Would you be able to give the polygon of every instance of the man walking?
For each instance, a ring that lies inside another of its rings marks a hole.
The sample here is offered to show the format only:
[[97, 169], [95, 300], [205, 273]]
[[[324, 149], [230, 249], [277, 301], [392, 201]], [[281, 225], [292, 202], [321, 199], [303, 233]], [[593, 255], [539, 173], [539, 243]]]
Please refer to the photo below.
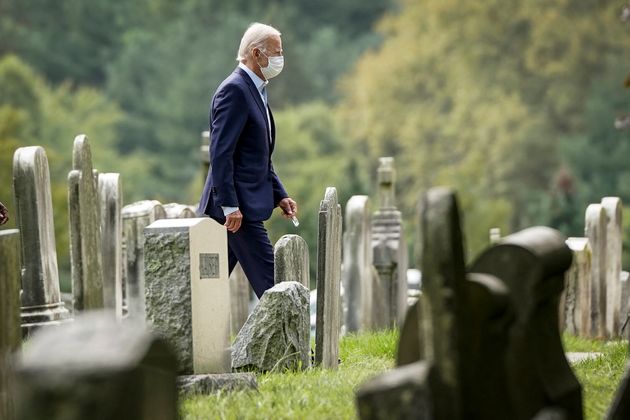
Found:
[[237, 55], [238, 67], [218, 87], [212, 99], [210, 114], [210, 168], [200, 201], [198, 213], [207, 215], [226, 226], [228, 233], [228, 257], [230, 274], [239, 261], [258, 298], [274, 284], [274, 262], [273, 249], [263, 222], [270, 217], [274, 208], [279, 206], [287, 219], [297, 215], [297, 205], [288, 195], [272, 166], [271, 157], [275, 144], [275, 127], [272, 113], [268, 105], [266, 87], [269, 81], [282, 71], [284, 60], [280, 32], [268, 25], [255, 23], [250, 25], [242, 37]]

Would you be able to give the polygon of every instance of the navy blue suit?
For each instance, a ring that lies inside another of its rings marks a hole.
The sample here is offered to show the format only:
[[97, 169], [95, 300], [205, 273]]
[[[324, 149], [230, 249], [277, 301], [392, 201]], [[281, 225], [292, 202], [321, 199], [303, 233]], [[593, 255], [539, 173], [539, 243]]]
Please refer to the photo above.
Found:
[[240, 229], [235, 233], [228, 232], [229, 257], [230, 273], [238, 260], [259, 298], [268, 287], [273, 287], [273, 249], [262, 222], [268, 219], [279, 202], [288, 195], [273, 168], [271, 158], [275, 142], [275, 125], [269, 108], [269, 125], [263, 101], [258, 90], [247, 73], [239, 67], [223, 81], [213, 96], [210, 112], [210, 168], [199, 204], [199, 213], [208, 215], [220, 223], [226, 223], [222, 207], [239, 207], [243, 217]]

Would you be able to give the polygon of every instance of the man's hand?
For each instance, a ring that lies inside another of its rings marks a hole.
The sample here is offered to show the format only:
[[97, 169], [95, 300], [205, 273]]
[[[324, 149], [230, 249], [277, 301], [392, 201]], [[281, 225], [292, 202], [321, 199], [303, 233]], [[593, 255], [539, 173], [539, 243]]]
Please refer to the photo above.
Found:
[[7, 208], [5, 207], [3, 203], [0, 202], [0, 225], [2, 225], [6, 223], [9, 219], [9, 216]]
[[239, 209], [226, 216], [226, 221], [224, 225], [226, 226], [227, 230], [233, 233], [237, 232], [241, 225], [242, 221], [242, 215]]
[[289, 197], [282, 199], [279, 203], [279, 207], [282, 209], [283, 213], [282, 213], [285, 218], [290, 219], [294, 216], [298, 215], [297, 214], [297, 204], [294, 200]]

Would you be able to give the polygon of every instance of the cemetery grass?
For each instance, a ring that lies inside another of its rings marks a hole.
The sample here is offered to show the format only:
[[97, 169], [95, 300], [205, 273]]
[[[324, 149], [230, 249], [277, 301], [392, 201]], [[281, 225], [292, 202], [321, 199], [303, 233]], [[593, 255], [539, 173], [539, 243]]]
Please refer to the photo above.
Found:
[[382, 331], [342, 337], [340, 344], [340, 357], [342, 361], [337, 370], [314, 368], [299, 372], [270, 373], [257, 375], [259, 391], [243, 391], [188, 398], [182, 401], [180, 412], [182, 418], [188, 420], [199, 419], [356, 419], [355, 392], [357, 387], [367, 379], [393, 367], [398, 339], [398, 331]]
[[597, 352], [602, 353], [601, 357], [572, 364], [573, 371], [582, 385], [582, 394], [585, 420], [604, 418], [613, 398], [623, 374], [628, 358], [628, 342], [624, 340], [607, 342], [598, 340], [587, 340], [566, 334], [562, 337], [566, 352]]

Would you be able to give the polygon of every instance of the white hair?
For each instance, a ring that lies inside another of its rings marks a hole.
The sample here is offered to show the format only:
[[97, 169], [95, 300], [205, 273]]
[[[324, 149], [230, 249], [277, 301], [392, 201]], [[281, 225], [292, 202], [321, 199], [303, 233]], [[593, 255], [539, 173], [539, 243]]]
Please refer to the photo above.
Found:
[[259, 48], [264, 49], [266, 40], [272, 36], [280, 36], [281, 34], [279, 31], [271, 26], [256, 22], [249, 25], [241, 40], [236, 60], [240, 62], [244, 61], [249, 51], [250, 51], [254, 48]]

